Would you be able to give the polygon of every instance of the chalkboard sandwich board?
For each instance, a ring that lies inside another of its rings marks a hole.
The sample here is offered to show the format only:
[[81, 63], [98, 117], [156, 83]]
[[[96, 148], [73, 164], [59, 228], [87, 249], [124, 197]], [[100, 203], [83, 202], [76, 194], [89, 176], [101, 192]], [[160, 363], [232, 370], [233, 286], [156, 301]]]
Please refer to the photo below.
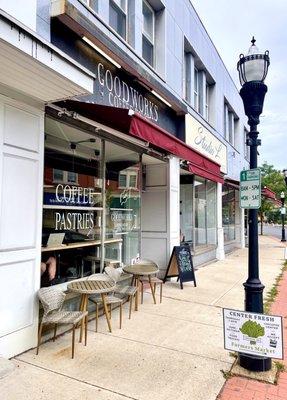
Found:
[[174, 246], [169, 262], [167, 270], [163, 282], [165, 282], [167, 278], [172, 277], [177, 277], [180, 282], [181, 289], [183, 289], [183, 282], [187, 282], [192, 281], [194, 282], [194, 286], [196, 287], [196, 282], [193, 265], [192, 258], [190, 251], [189, 245], [182, 245], [180, 246]]

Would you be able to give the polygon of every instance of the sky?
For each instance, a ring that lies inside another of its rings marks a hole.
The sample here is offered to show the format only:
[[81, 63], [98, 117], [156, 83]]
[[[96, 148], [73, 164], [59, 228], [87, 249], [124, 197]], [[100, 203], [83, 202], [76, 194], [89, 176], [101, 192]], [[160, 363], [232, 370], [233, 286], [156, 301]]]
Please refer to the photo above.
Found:
[[287, 43], [287, 0], [191, 0], [194, 7], [219, 53], [238, 88], [240, 88], [236, 66], [240, 53], [246, 54], [251, 44], [250, 40], [254, 34], [257, 46], [261, 51], [270, 50], [270, 64], [268, 73], [265, 83], [268, 87], [268, 91], [266, 95], [258, 129], [262, 145], [259, 149], [259, 166], [265, 161], [280, 170], [287, 167]]

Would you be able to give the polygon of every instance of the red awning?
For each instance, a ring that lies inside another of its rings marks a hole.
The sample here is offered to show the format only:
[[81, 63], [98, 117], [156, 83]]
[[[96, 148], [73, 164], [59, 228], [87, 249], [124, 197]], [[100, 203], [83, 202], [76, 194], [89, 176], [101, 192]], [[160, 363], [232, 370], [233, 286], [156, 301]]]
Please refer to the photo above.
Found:
[[223, 183], [224, 181], [220, 169], [220, 165], [208, 159], [177, 138], [148, 120], [136, 113], [132, 113], [127, 109], [117, 108], [79, 101], [68, 100], [63, 102], [58, 103], [59, 106], [75, 112], [87, 118], [113, 128], [127, 134], [138, 138], [149, 143], [154, 147], [165, 151], [189, 162], [189, 169], [192, 173], [213, 181]]

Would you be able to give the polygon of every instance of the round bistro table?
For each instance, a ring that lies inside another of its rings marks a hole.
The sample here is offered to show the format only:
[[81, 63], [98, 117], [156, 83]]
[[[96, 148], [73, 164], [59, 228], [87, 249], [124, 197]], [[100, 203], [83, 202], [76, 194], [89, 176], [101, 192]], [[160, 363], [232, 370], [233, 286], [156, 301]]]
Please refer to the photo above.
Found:
[[138, 288], [136, 295], [136, 310], [138, 310], [138, 301], [139, 285], [139, 280], [141, 276], [148, 276], [148, 278], [153, 298], [154, 304], [156, 304], [156, 300], [155, 295], [154, 288], [151, 281], [151, 276], [157, 273], [159, 269], [158, 268], [155, 264], [143, 263], [138, 263], [131, 265], [130, 265], [123, 267], [123, 271], [125, 272], [133, 275], [135, 282], [135, 286], [137, 286]]
[[[112, 331], [111, 326], [110, 319], [105, 297], [107, 293], [112, 292], [115, 288], [116, 284], [111, 280], [99, 280], [101, 279], [94, 280], [86, 280], [76, 281], [70, 282], [67, 286], [69, 291], [81, 294], [80, 311], [87, 311], [88, 297], [90, 295], [100, 294], [102, 299], [103, 304], [107, 322], [110, 333]], [[82, 341], [82, 337], [84, 329], [84, 324], [82, 320], [80, 336], [80, 342]]]

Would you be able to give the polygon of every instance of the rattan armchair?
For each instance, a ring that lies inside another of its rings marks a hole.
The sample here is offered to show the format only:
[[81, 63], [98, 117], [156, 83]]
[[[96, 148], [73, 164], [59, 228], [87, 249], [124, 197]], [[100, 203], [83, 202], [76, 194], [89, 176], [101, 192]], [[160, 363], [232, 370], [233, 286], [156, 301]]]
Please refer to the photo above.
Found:
[[66, 295], [58, 289], [51, 287], [45, 287], [47, 288], [42, 288], [38, 291], [38, 295], [39, 299], [43, 306], [44, 312], [41, 322], [39, 326], [38, 337], [38, 342], [37, 347], [36, 354], [38, 354], [41, 341], [42, 331], [43, 325], [54, 324], [54, 332], [53, 341], [55, 341], [56, 333], [58, 324], [70, 324], [73, 326], [72, 333], [72, 358], [74, 358], [75, 338], [75, 329], [78, 323], [84, 319], [85, 319], [85, 346], [87, 343], [87, 332], [88, 312], [76, 311], [70, 311], [62, 310], [63, 303]]

